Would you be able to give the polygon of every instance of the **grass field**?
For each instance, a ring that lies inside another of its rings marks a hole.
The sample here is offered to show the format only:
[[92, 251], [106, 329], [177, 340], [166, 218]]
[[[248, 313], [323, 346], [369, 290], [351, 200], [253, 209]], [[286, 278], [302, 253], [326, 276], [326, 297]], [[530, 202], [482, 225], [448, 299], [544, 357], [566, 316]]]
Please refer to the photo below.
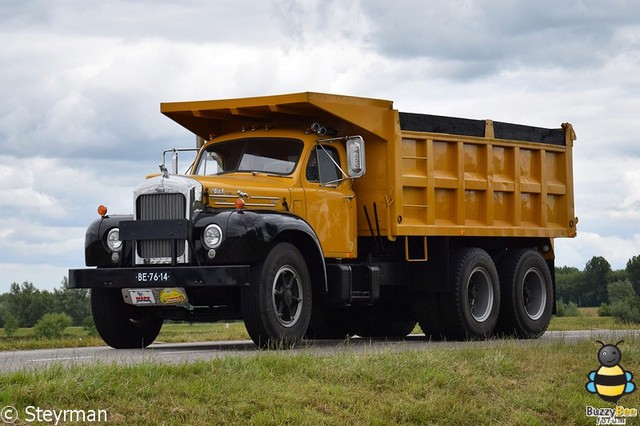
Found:
[[[126, 366], [101, 364], [49, 367], [41, 370], [0, 373], [0, 407], [15, 406], [21, 418], [26, 419], [28, 407], [47, 410], [106, 410], [107, 424], [147, 425], [270, 424], [334, 425], [491, 424], [523, 425], [562, 424], [595, 425], [596, 419], [585, 415], [586, 407], [614, 407], [585, 390], [588, 372], [599, 368], [597, 353], [599, 345], [594, 342], [566, 343], [546, 343], [533, 341], [527, 346], [516, 340], [506, 340], [489, 347], [473, 341], [462, 346], [423, 351], [354, 353], [343, 351], [336, 355], [315, 355], [284, 351], [264, 351], [248, 357], [232, 357], [173, 365], [139, 364]], [[164, 342], [247, 339], [243, 323], [217, 324], [165, 324], [157, 341]], [[551, 329], [630, 328], [584, 310], [581, 317], [553, 318]], [[628, 371], [640, 374], [640, 339], [628, 339], [619, 346], [624, 356], [620, 364]], [[62, 343], [96, 344], [99, 340], [86, 336], [82, 328], [69, 328]], [[628, 408], [640, 408], [640, 391], [622, 397], [618, 403]], [[34, 341], [27, 330], [20, 330], [21, 338], [1, 338], [2, 342]], [[638, 418], [628, 418], [627, 424], [640, 423]]]
[[548, 329], [554, 331], [577, 330], [610, 329], [640, 329], [640, 324], [630, 323], [617, 323], [613, 317], [599, 317], [597, 314], [597, 308], [580, 308], [581, 317], [560, 317], [554, 316]]
[[[177, 323], [168, 323], [164, 324], [156, 342], [170, 343], [204, 341], [241, 340], [250, 339], [242, 322], [234, 322], [232, 323], [201, 323], [197, 324]], [[83, 327], [68, 327], [65, 331], [63, 338], [54, 340], [50, 339], [35, 339], [32, 328], [21, 328], [12, 338], [8, 338], [0, 328], [0, 351], [38, 349], [61, 347], [76, 347], [99, 346], [104, 344], [101, 338], [89, 335]]]
[[[161, 425], [252, 424], [262, 425], [299, 424], [369, 425], [420, 424], [503, 424], [511, 425], [560, 424], [596, 425], [596, 419], [585, 417], [585, 406], [613, 407], [585, 390], [588, 373], [600, 367], [596, 357], [598, 345], [593, 342], [522, 345], [516, 341], [505, 341], [492, 348], [470, 343], [466, 347], [437, 350], [354, 354], [348, 353], [326, 356], [280, 352], [260, 352], [250, 357], [231, 357], [181, 365], [81, 366], [48, 368], [41, 371], [0, 374], [0, 406], [14, 405], [23, 418], [27, 406], [53, 410], [106, 410], [109, 424], [157, 424]], [[624, 368], [632, 372], [640, 372], [640, 341], [633, 340], [621, 344]], [[622, 397], [619, 404], [629, 407], [640, 407], [640, 391]]]

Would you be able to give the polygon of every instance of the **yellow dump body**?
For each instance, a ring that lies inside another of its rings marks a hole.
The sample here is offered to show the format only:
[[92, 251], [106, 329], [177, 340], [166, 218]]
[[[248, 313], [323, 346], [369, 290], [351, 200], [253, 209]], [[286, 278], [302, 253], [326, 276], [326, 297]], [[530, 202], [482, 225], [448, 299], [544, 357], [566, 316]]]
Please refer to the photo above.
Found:
[[[381, 233], [391, 239], [401, 236], [422, 236], [575, 237], [577, 220], [574, 214], [573, 195], [572, 149], [575, 135], [570, 124], [564, 124], [555, 130], [481, 120], [473, 120], [397, 112], [390, 101], [315, 93], [294, 94], [238, 99], [166, 103], [161, 104], [161, 112], [206, 140], [245, 128], [268, 126], [275, 137], [279, 128], [304, 130], [314, 121], [335, 129], [340, 136], [362, 135], [366, 143], [366, 175], [352, 183], [358, 207], [358, 235], [371, 235], [370, 221], [375, 223], [374, 212]], [[366, 217], [364, 206], [368, 210], [369, 222]]]
[[[474, 136], [403, 130], [395, 142], [394, 162], [400, 178], [395, 180], [394, 191], [399, 195], [391, 204], [391, 230], [394, 235], [447, 235], [492, 236], [560, 237], [575, 236], [576, 221], [573, 206], [572, 149], [574, 134], [570, 125], [566, 124], [556, 130], [528, 128], [483, 120], [483, 136]], [[530, 139], [546, 139], [550, 142], [541, 142], [496, 138], [498, 125]]]

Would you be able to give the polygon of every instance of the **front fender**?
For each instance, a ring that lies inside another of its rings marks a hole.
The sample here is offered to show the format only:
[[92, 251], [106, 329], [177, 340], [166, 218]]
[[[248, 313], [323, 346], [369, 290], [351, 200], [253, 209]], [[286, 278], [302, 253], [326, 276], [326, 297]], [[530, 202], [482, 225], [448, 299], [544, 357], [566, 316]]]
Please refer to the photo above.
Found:
[[287, 233], [301, 233], [309, 238], [319, 255], [322, 255], [320, 244], [317, 236], [312, 228], [303, 220], [297, 216], [280, 213], [256, 211], [239, 211], [232, 213], [229, 217], [227, 224], [230, 245], [228, 254], [231, 259], [241, 258], [243, 254], [251, 256], [250, 262], [256, 261], [265, 257], [275, 243], [280, 241], [280, 237]]
[[[86, 266], [113, 266], [114, 264], [111, 259], [111, 253], [106, 245], [106, 236], [109, 230], [113, 228], [118, 227], [121, 220], [132, 220], [134, 215], [113, 215], [111, 216], [105, 216], [92, 222], [87, 229], [85, 236], [85, 262]], [[124, 258], [130, 258], [127, 255], [129, 249], [125, 248]]]
[[208, 223], [216, 223], [221, 224], [225, 234], [224, 241], [220, 247], [214, 259], [206, 259], [205, 251], [196, 250], [202, 254], [199, 261], [210, 264], [253, 264], [265, 258], [269, 252], [277, 243], [286, 241], [295, 245], [305, 258], [314, 282], [314, 288], [327, 288], [326, 271], [322, 249], [317, 235], [307, 222], [295, 215], [281, 212], [241, 210], [229, 210], [213, 214], [201, 213], [196, 220], [194, 228], [196, 245], [200, 247], [199, 236]]

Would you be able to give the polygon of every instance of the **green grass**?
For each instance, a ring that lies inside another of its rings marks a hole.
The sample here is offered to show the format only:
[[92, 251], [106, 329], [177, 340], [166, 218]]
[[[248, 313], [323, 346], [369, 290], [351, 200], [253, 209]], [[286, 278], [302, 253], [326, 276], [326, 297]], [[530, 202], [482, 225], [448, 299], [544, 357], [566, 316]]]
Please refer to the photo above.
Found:
[[156, 341], [160, 341], [170, 343], [184, 342], [205, 341], [240, 340], [246, 340], [250, 338], [242, 321], [226, 323], [220, 322], [211, 324], [211, 323], [186, 324], [176, 323], [169, 323], [163, 325], [161, 332]]
[[612, 317], [598, 317], [597, 312], [598, 308], [594, 307], [578, 308], [581, 315], [576, 317], [560, 317], [554, 316], [548, 329], [552, 331], [583, 330], [606, 329], [618, 330], [623, 329], [640, 329], [640, 324], [634, 323], [624, 323], [618, 322]]
[[[241, 340], [250, 339], [242, 322], [221, 323], [188, 324], [184, 323], [168, 323], [164, 324], [156, 342], [173, 343], [203, 341]], [[97, 346], [105, 345], [101, 338], [94, 336], [89, 336], [86, 330], [82, 327], [68, 327], [65, 331], [63, 338], [59, 339], [41, 339], [34, 337], [34, 332], [32, 328], [20, 328], [13, 337], [7, 338], [4, 329], [0, 329], [0, 351], [19, 350]]]
[[[575, 424], [594, 425], [596, 420], [585, 416], [585, 406], [612, 407], [584, 389], [588, 373], [599, 367], [596, 355], [598, 345], [593, 342], [520, 345], [518, 341], [504, 341], [490, 347], [475, 343], [454, 347], [444, 346], [436, 350], [353, 354], [347, 350], [331, 357], [286, 351], [260, 352], [248, 357], [230, 357], [177, 365], [101, 365], [64, 367], [56, 366], [37, 371], [0, 374], [0, 406], [15, 405], [21, 414], [28, 405], [51, 409], [103, 409], [108, 411], [108, 424], [203, 424], [255, 424], [259, 425], [282, 424], [384, 425], [405, 424]], [[624, 368], [632, 372], [640, 372], [640, 340], [628, 339], [621, 345]], [[626, 407], [639, 407], [640, 391], [621, 398], [620, 403]]]
[[630, 323], [623, 323], [617, 322], [611, 317], [593, 317], [584, 316], [580, 317], [554, 317], [552, 320], [548, 329], [552, 331], [583, 330], [606, 329], [620, 330], [621, 329], [640, 329], [640, 324]]
[[[441, 345], [429, 350], [351, 352], [348, 347], [335, 355], [315, 355], [305, 351], [265, 351], [246, 357], [233, 357], [178, 364], [107, 365], [101, 364], [65, 366], [57, 365], [40, 370], [0, 373], [0, 406], [15, 405], [24, 420], [27, 405], [57, 410], [69, 409], [107, 409], [109, 424], [192, 424], [255, 424], [260, 425], [283, 424], [387, 425], [402, 424], [574, 424], [595, 425], [597, 419], [585, 417], [585, 406], [612, 407], [584, 389], [588, 373], [599, 367], [596, 342], [554, 343], [530, 341], [526, 346], [516, 340], [504, 340], [489, 346], [477, 341], [457, 346]], [[177, 342], [248, 339], [242, 322], [210, 324], [164, 324], [157, 342]], [[89, 337], [81, 327], [69, 327], [63, 340], [51, 341], [34, 339], [30, 329], [20, 329], [17, 338], [0, 337], [0, 351], [7, 345], [14, 349], [40, 347], [85, 346], [103, 344], [99, 338]], [[550, 330], [632, 328], [628, 325], [615, 323], [612, 318], [597, 316], [594, 309], [581, 309], [581, 317], [553, 318]], [[628, 337], [620, 347], [623, 353], [622, 366], [633, 373], [640, 374], [640, 340]], [[640, 407], [640, 391], [622, 397], [618, 404], [631, 408]], [[627, 424], [633, 424], [640, 419], [628, 419]]]

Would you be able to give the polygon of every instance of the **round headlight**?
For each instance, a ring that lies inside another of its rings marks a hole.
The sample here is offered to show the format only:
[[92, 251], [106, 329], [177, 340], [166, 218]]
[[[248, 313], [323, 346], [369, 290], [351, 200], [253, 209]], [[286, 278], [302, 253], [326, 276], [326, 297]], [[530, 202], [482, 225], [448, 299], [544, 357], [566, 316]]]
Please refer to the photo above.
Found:
[[119, 238], [119, 228], [113, 228], [108, 232], [107, 237], [107, 244], [110, 250], [115, 251], [120, 251], [122, 248], [122, 242]]
[[202, 238], [203, 243], [206, 247], [210, 249], [214, 249], [218, 247], [222, 242], [223, 234], [221, 228], [216, 224], [209, 224], [205, 229]]

